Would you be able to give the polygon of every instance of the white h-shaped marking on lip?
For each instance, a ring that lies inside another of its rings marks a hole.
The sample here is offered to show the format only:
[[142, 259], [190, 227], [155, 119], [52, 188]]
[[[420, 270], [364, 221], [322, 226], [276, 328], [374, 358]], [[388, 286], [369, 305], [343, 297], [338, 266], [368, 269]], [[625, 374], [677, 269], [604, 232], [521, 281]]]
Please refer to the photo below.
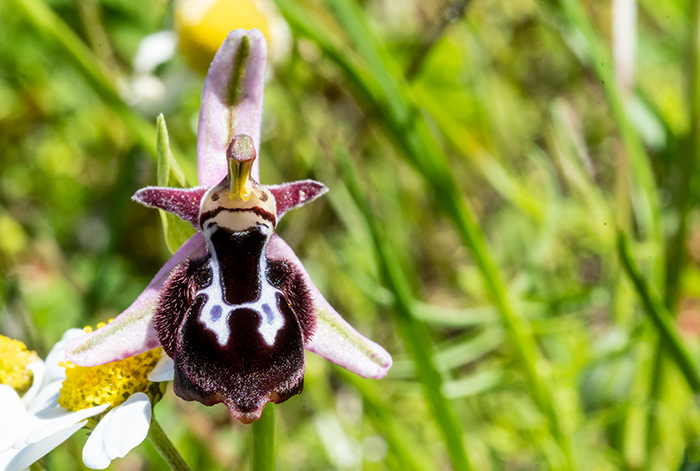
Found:
[[212, 271], [212, 281], [209, 287], [200, 290], [197, 294], [207, 294], [207, 299], [200, 312], [199, 319], [206, 327], [216, 335], [218, 343], [223, 347], [228, 343], [230, 335], [229, 322], [230, 312], [235, 309], [248, 308], [259, 314], [261, 321], [258, 330], [264, 341], [270, 346], [274, 344], [277, 333], [284, 325], [285, 321], [277, 306], [277, 294], [283, 294], [269, 283], [265, 275], [267, 268], [267, 260], [264, 254], [267, 243], [263, 248], [260, 259], [259, 268], [261, 283], [261, 292], [259, 298], [252, 302], [232, 305], [227, 303], [223, 298], [222, 282], [220, 264], [210, 238], [209, 231], [205, 229], [204, 233], [211, 257], [207, 265]]

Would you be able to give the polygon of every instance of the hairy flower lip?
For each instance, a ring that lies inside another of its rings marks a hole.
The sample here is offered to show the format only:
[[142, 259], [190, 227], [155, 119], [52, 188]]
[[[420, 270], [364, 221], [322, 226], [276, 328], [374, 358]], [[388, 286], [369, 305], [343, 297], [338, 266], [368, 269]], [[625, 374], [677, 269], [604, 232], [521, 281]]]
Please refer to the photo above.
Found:
[[[160, 344], [153, 325], [153, 317], [163, 289], [174, 268], [185, 260], [204, 257], [207, 252], [200, 226], [200, 204], [209, 189], [224, 183], [229, 170], [227, 151], [235, 136], [248, 135], [253, 147], [247, 155], [258, 155], [262, 108], [266, 47], [265, 40], [259, 31], [236, 30], [231, 32], [214, 59], [203, 88], [197, 151], [200, 187], [187, 189], [148, 187], [138, 191], [134, 196], [135, 201], [172, 212], [193, 225], [198, 231], [171, 258], [132, 305], [107, 326], [66, 345], [67, 358], [77, 365], [90, 366], [111, 362], [151, 349]], [[276, 235], [272, 235], [265, 253], [269, 259], [285, 262], [307, 288], [316, 328], [303, 344], [306, 349], [340, 365], [361, 376], [378, 379], [385, 376], [392, 363], [391, 356], [380, 346], [358, 333], [326, 301], [290, 247]], [[313, 200], [328, 190], [323, 184], [309, 180], [269, 186], [259, 184], [258, 159], [242, 158], [252, 164], [246, 174], [255, 185], [273, 195], [277, 204], [275, 208], [277, 220], [288, 211]], [[259, 418], [259, 412], [238, 413], [240, 421], [248, 422]]]

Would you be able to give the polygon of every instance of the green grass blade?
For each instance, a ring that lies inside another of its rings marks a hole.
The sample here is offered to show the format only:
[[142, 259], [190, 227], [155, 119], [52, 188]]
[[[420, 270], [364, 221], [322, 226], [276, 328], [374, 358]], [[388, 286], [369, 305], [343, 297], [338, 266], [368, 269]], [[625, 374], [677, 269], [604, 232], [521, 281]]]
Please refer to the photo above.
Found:
[[550, 395], [551, 388], [543, 378], [538, 350], [528, 324], [516, 314], [508, 297], [499, 272], [493, 260], [472, 208], [461, 194], [449, 170], [449, 162], [415, 107], [411, 109], [410, 101], [397, 83], [401, 81], [400, 75], [392, 75], [387, 65], [392, 63], [387, 56], [380, 53], [382, 49], [373, 39], [372, 33], [364, 22], [357, 6], [349, 0], [342, 0], [332, 3], [337, 17], [372, 68], [372, 75], [377, 77], [383, 89], [387, 90], [386, 101], [394, 109], [393, 114], [384, 118], [406, 117], [407, 121], [400, 121], [389, 127], [394, 133], [394, 138], [403, 145], [410, 160], [433, 186], [435, 193], [441, 196], [442, 207], [451, 216], [465, 244], [470, 250], [480, 270], [482, 276], [501, 315], [503, 324], [525, 367], [527, 380], [535, 403], [552, 422], [555, 438], [562, 449], [563, 456], [569, 467], [573, 467], [573, 459], [568, 438], [561, 425], [557, 410]]
[[666, 284], [665, 303], [667, 307], [673, 306], [678, 298], [682, 273], [687, 257], [685, 243], [688, 233], [689, 222], [688, 217], [693, 205], [692, 178], [696, 174], [700, 153], [700, 2], [688, 2], [688, 12], [690, 20], [690, 25], [686, 48], [687, 52], [686, 82], [687, 86], [686, 95], [689, 107], [689, 120], [688, 133], [682, 137], [682, 146], [677, 156], [677, 172], [679, 179], [676, 191], [675, 204], [679, 218], [678, 228], [668, 243], [667, 277]]
[[659, 252], [655, 257], [656, 263], [654, 267], [654, 281], [657, 286], [663, 286], [665, 275], [664, 239], [657, 188], [650, 161], [640, 138], [627, 115], [626, 104], [614, 77], [611, 53], [594, 30], [579, 0], [561, 0], [560, 5], [562, 10], [573, 27], [583, 36], [588, 55], [585, 59], [598, 76], [613, 117], [618, 127], [621, 139], [628, 157], [633, 177], [632, 197], [636, 216], [645, 236], [651, 241]]
[[440, 128], [441, 132], [451, 145], [471, 161], [493, 187], [505, 200], [510, 202], [539, 223], [544, 219], [544, 213], [540, 201], [523, 187], [520, 182], [509, 173], [503, 165], [472, 139], [465, 138], [466, 134], [458, 122], [444, 108], [435, 98], [426, 93], [421, 93], [416, 99], [432, 118]]
[[398, 469], [409, 471], [426, 471], [434, 469], [422, 452], [416, 450], [406, 441], [405, 436], [397, 425], [390, 407], [381, 400], [382, 395], [376, 386], [369, 384], [368, 380], [359, 377], [343, 369], [338, 369], [344, 380], [355, 388], [360, 393], [366, 406], [371, 412], [367, 416], [376, 430], [380, 432], [389, 445], [389, 449], [400, 465]]
[[619, 257], [628, 276], [632, 282], [649, 316], [675, 363], [683, 374], [686, 381], [692, 390], [696, 393], [700, 392], [700, 376], [696, 365], [675, 327], [672, 315], [668, 312], [659, 296], [651, 290], [648, 284], [641, 274], [631, 254], [627, 238], [623, 233], [619, 233], [617, 244]]
[[[304, 15], [298, 7], [287, 0], [277, 0], [278, 6], [290, 23], [303, 34], [316, 40], [318, 45], [347, 73], [352, 74], [351, 83], [362, 90], [360, 94], [363, 100], [374, 97], [375, 102], [367, 107], [396, 144], [432, 187], [441, 207], [453, 221], [463, 242], [469, 249], [501, 317], [501, 321], [523, 367], [530, 394], [536, 405], [551, 422], [551, 430], [560, 448], [564, 468], [575, 469], [569, 433], [565, 431], [551, 394], [555, 387], [549, 381], [530, 326], [513, 308], [505, 289], [500, 273], [492, 259], [483, 234], [473, 210], [462, 194], [451, 174], [449, 161], [429, 129], [416, 105], [412, 103], [406, 87], [397, 86], [403, 81], [400, 75], [392, 76], [384, 67], [385, 62], [391, 62], [381, 56], [368, 28], [363, 22], [357, 6], [346, 1], [335, 2], [332, 7], [339, 22], [344, 26], [346, 31], [356, 36], [351, 39], [359, 45], [361, 54], [369, 56], [368, 61], [371, 65], [371, 74], [360, 74], [338, 50], [322, 26], [312, 21], [310, 14]], [[384, 90], [386, 95], [377, 96], [378, 90]]]
[[411, 354], [415, 364], [417, 376], [423, 387], [424, 393], [432, 411], [434, 419], [440, 429], [455, 470], [468, 470], [473, 469], [469, 462], [462, 437], [463, 433], [451, 407], [442, 392], [442, 379], [436, 367], [432, 362], [433, 354], [428, 332], [424, 324], [416, 319], [412, 312], [413, 300], [410, 284], [405, 278], [395, 254], [382, 236], [382, 231], [367, 204], [359, 183], [357, 173], [350, 162], [350, 158], [344, 150], [337, 149], [336, 153], [342, 166], [344, 180], [352, 196], [365, 218], [371, 231], [378, 263], [386, 281], [388, 288], [393, 292], [395, 299], [396, 322], [403, 340]]

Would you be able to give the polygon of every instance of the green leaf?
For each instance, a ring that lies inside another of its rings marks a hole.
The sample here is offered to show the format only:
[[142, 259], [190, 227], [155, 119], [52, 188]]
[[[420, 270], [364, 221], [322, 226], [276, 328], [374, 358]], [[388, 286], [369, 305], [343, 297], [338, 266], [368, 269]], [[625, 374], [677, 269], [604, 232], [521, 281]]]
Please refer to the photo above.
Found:
[[[157, 186], [186, 187], [186, 180], [183, 172], [173, 154], [170, 148], [168, 133], [164, 117], [161, 113], [157, 119]], [[175, 215], [159, 209], [161, 218], [165, 240], [169, 250], [173, 253], [187, 240], [196, 232], [192, 226]]]

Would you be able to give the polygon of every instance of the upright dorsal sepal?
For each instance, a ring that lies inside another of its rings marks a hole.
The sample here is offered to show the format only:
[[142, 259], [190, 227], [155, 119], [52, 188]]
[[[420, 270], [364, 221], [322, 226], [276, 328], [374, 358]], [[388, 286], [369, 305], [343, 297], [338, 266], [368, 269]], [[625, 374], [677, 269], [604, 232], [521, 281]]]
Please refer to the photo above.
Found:
[[232, 139], [227, 149], [228, 170], [230, 187], [229, 191], [230, 199], [234, 201], [240, 198], [244, 202], [248, 201], [252, 195], [251, 172], [256, 155], [253, 139], [249, 136], [245, 134], [239, 134]]

